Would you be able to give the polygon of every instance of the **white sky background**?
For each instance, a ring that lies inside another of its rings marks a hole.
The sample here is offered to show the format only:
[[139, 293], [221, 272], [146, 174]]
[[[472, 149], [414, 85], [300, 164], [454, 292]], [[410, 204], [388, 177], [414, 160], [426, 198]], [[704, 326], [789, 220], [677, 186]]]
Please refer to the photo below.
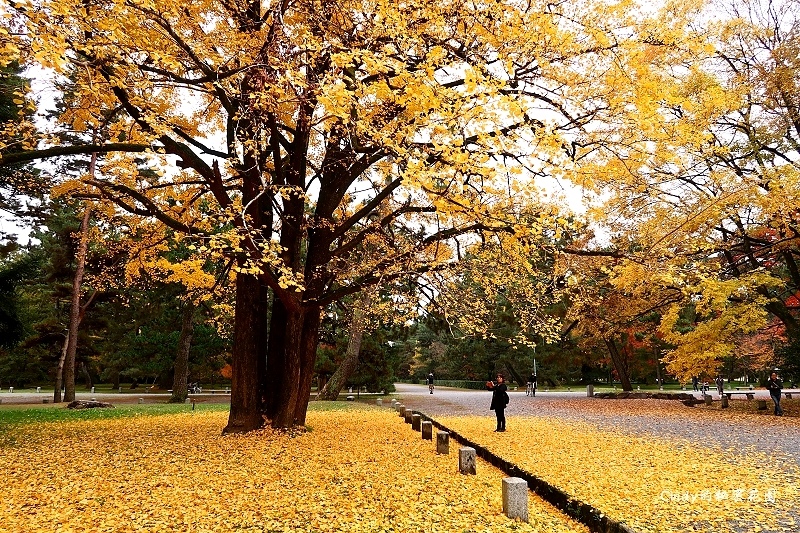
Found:
[[[29, 95], [37, 104], [37, 112], [33, 121], [41, 131], [48, 131], [52, 128], [45, 117], [46, 113], [55, 109], [55, 101], [60, 93], [54, 86], [54, 77], [51, 71], [35, 66], [27, 69], [22, 75], [30, 80], [31, 88]], [[17, 219], [8, 213], [0, 210], [0, 231], [16, 235], [20, 244], [27, 244], [32, 228], [24, 221]]]

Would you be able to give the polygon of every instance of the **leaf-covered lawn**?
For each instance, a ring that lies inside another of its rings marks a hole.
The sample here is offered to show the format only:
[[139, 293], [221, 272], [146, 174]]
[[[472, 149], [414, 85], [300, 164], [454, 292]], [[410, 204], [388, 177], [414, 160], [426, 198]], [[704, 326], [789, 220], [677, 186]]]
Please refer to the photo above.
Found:
[[393, 410], [364, 407], [309, 412], [309, 432], [294, 435], [267, 430], [241, 436], [221, 436], [228, 413], [217, 410], [138, 416], [17, 424], [6, 428], [6, 437], [0, 445], [0, 466], [3, 472], [3, 496], [0, 506], [0, 531], [93, 531], [171, 531], [212, 532], [237, 531], [484, 532], [512, 529], [525, 532], [587, 532], [586, 528], [571, 521], [531, 494], [529, 524], [511, 521], [502, 515], [501, 480], [505, 475], [484, 463], [478, 463], [478, 476], [459, 475], [457, 444], [451, 441], [451, 455], [437, 456], [434, 443], [422, 440]]
[[796, 522], [799, 476], [796, 466], [751, 450], [745, 454], [733, 454], [685, 440], [634, 437], [600, 429], [593, 425], [551, 418], [509, 418], [507, 433], [493, 433], [494, 421], [485, 417], [469, 416], [465, 417], [436, 417], [440, 422], [583, 501], [590, 503], [614, 519], [620, 520], [642, 532], [663, 533], [701, 531], [716, 533], [770, 531], [800, 532], [800, 522]]

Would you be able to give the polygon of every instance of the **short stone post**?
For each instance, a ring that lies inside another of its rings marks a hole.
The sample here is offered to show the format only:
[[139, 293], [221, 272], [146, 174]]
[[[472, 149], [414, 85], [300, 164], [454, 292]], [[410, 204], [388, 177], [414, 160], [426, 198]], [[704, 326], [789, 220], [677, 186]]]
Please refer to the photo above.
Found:
[[722, 397], [721, 395], [721, 407], [724, 408], [728, 408], [729, 406], [729, 400], [728, 396], [723, 395]]
[[711, 406], [712, 404], [713, 399], [711, 395], [704, 394], [703, 397], [706, 406]]
[[41, 393], [41, 387], [37, 387], [36, 391], [37, 393]]
[[767, 401], [763, 399], [758, 399], [758, 410], [766, 410], [767, 408]]
[[118, 391], [120, 394], [122, 391], [122, 386], [119, 386]]
[[503, 512], [510, 519], [518, 518], [525, 522], [528, 522], [528, 488], [527, 483], [524, 479], [516, 477], [511, 477], [502, 479], [502, 490]]
[[587, 397], [593, 397], [594, 395], [594, 388], [593, 384], [588, 384], [586, 389]]
[[469, 447], [463, 447], [459, 449], [459, 470], [461, 474], [467, 474], [476, 475], [476, 449]]
[[138, 404], [142, 404], [144, 403], [144, 399], [143, 398], [139, 398], [138, 400]]
[[405, 408], [404, 404], [398, 404], [397, 406], [397, 410], [400, 417], [404, 417], [405, 415]]
[[437, 431], [436, 448], [437, 454], [449, 454], [449, 433], [445, 431]]
[[91, 387], [91, 393], [94, 394], [95, 392], [95, 387], [93, 387], [95, 386]]
[[423, 421], [421, 425], [421, 429], [422, 439], [428, 440], [432, 440], [432, 421]]
[[406, 408], [404, 411], [404, 415], [405, 423], [410, 424], [412, 423], [412, 419], [413, 413], [411, 409]]
[[382, 398], [377, 398], [376, 401], [376, 405], [380, 407], [383, 405], [382, 402]]
[[417, 414], [412, 414], [412, 429], [415, 431], [420, 431], [421, 429], [421, 415]]

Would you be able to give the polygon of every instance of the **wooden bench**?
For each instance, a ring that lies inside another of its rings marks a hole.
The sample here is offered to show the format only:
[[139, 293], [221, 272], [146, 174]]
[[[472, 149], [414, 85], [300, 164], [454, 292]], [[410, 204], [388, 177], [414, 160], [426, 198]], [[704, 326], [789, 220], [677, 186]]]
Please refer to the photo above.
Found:
[[754, 392], [740, 391], [738, 392], [724, 392], [724, 395], [730, 400], [732, 395], [737, 395], [742, 394], [746, 395], [746, 396], [748, 400], [752, 400], [754, 397]]
[[[200, 392], [196, 393], [189, 393], [190, 395], [193, 394], [229, 394], [231, 393], [230, 388], [226, 389], [202, 389]], [[166, 391], [169, 393], [172, 393], [173, 391], [174, 390], [170, 389]]]

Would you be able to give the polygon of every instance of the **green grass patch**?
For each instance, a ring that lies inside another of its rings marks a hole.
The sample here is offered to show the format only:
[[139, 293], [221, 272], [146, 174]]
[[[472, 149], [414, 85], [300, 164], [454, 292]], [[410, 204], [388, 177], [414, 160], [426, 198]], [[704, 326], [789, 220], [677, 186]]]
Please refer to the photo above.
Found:
[[[177, 404], [160, 403], [156, 404], [146, 404], [120, 405], [113, 408], [67, 409], [64, 404], [60, 405], [16, 405], [0, 406], [0, 434], [12, 427], [31, 424], [66, 421], [105, 419], [168, 415], [191, 411], [191, 404]], [[361, 402], [333, 401], [311, 401], [309, 405], [309, 411], [343, 411], [358, 410], [373, 407]], [[229, 403], [197, 403], [195, 409], [206, 411], [229, 411]]]
[[[193, 407], [189, 404], [149, 404], [123, 405], [113, 408], [68, 409], [63, 405], [42, 406], [38, 405], [13, 405], [0, 407], [0, 434], [10, 426], [66, 421], [126, 418], [144, 416], [157, 416], [190, 411]], [[229, 406], [225, 404], [204, 404], [198, 409], [209, 410], [228, 410]]]

